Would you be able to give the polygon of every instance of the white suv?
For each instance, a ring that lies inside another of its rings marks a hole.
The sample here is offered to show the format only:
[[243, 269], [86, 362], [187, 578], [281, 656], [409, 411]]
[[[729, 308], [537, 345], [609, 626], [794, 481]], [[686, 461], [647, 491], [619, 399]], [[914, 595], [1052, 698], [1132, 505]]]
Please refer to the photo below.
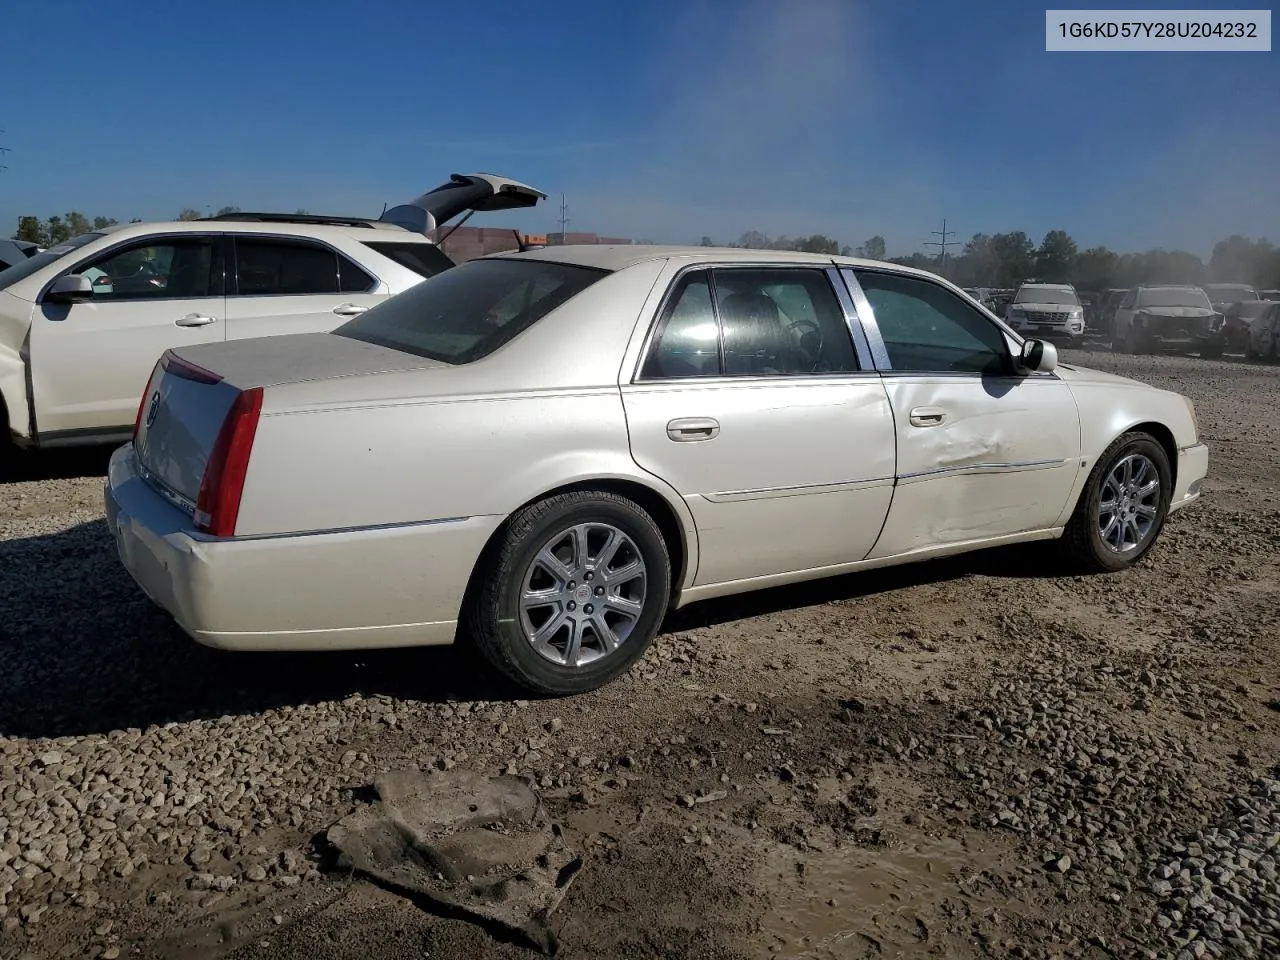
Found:
[[159, 356], [168, 349], [206, 342], [330, 330], [386, 299], [454, 265], [427, 235], [459, 214], [533, 206], [546, 195], [524, 184], [486, 174], [454, 175], [449, 182], [374, 219], [243, 213], [185, 222], [127, 224], [74, 237], [0, 273], [0, 444], [6, 431], [20, 448], [127, 441], [135, 424], [139, 394]]
[[1026, 337], [1062, 342], [1074, 346], [1083, 341], [1085, 325], [1083, 308], [1073, 285], [1026, 282], [1019, 287], [1013, 301], [1007, 309], [1005, 319], [1016, 331]]

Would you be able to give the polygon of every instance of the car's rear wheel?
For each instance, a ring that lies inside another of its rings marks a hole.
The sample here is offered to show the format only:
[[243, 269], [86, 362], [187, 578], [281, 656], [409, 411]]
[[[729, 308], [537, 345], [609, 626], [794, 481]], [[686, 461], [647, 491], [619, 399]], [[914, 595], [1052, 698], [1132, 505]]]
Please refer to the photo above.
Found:
[[1224, 352], [1224, 345], [1220, 340], [1206, 344], [1200, 351], [1200, 355], [1202, 359], [1216, 359], [1221, 358]]
[[627, 670], [640, 657], [656, 635], [669, 604], [672, 567], [663, 535], [651, 517], [634, 502], [611, 492], [590, 490], [561, 493], [526, 507], [512, 517], [481, 568], [468, 617], [474, 640], [486, 659], [519, 684], [540, 694], [561, 695], [585, 692], [605, 684]]
[[1172, 492], [1172, 472], [1164, 449], [1151, 435], [1131, 431], [1114, 441], [1097, 461], [1064, 532], [1063, 545], [1070, 559], [1081, 568], [1097, 572], [1113, 572], [1128, 568], [1142, 558], [1156, 542], [1165, 522]]

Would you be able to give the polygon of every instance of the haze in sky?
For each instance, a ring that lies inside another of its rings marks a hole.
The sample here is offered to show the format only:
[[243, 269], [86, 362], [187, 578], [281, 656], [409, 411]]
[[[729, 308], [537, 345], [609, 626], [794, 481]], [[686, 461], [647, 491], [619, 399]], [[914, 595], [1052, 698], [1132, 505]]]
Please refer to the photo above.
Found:
[[22, 213], [46, 216], [71, 210], [120, 218], [171, 219], [183, 207], [293, 210], [374, 215], [460, 172], [492, 171], [530, 182], [554, 196], [535, 211], [475, 218], [472, 224], [555, 231], [561, 192], [567, 196], [571, 229], [666, 242], [734, 239], [749, 229], [772, 235], [824, 233], [852, 245], [880, 233], [893, 256], [918, 249], [944, 217], [962, 240], [978, 232], [1067, 230], [1082, 247], [1101, 243], [1119, 250], [1181, 247], [1201, 254], [1231, 232], [1280, 239], [1280, 60], [1275, 53], [1045, 53], [1043, 7], [1022, 2], [860, 2], [856, 0], [568, 0], [546, 3], [426, 4], [412, 0], [286, 4], [225, 0], [215, 5], [137, 0], [106, 15], [98, 2], [62, 1], [10, 5], [0, 28], [8, 80], [1, 129], [0, 228], [7, 237]]

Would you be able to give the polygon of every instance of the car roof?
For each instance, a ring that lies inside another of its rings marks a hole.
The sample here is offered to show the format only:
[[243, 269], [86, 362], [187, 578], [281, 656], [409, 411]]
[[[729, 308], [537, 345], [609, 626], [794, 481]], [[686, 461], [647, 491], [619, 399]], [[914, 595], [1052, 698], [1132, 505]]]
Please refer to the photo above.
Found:
[[1024, 287], [1035, 287], [1061, 289], [1074, 289], [1073, 285], [1065, 283], [1056, 283], [1033, 281], [1026, 281], [1019, 286]]
[[570, 244], [546, 246], [521, 252], [514, 251], [489, 254], [483, 259], [533, 259], [594, 268], [614, 272], [645, 262], [672, 259], [688, 260], [690, 264], [758, 263], [779, 264], [818, 264], [890, 269], [896, 272], [933, 277], [928, 271], [881, 261], [809, 252], [691, 245], [619, 244]]
[[[268, 233], [287, 236], [296, 236], [324, 240], [336, 237], [351, 238], [364, 241], [374, 240], [413, 243], [433, 243], [430, 237], [393, 225], [383, 224], [377, 227], [329, 223], [297, 222], [288, 219], [276, 220], [261, 219], [255, 220], [201, 219], [182, 221], [157, 221], [120, 224], [92, 231], [120, 239], [159, 233]], [[263, 217], [267, 215], [255, 214], [250, 216]]]

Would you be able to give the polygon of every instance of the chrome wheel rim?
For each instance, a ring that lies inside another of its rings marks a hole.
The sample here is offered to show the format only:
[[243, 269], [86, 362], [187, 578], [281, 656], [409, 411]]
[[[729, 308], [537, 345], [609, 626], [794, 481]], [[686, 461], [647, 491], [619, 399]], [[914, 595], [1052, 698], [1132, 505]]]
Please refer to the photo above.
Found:
[[633, 539], [618, 527], [605, 523], [582, 523], [560, 531], [542, 544], [520, 579], [519, 620], [526, 640], [539, 655], [557, 665], [577, 668], [608, 657], [627, 641], [643, 613], [647, 594], [647, 573], [644, 559]]
[[1155, 527], [1160, 503], [1160, 481], [1157, 466], [1147, 457], [1140, 454], [1132, 454], [1117, 461], [1108, 472], [1101, 486], [1099, 497], [1098, 529], [1102, 541], [1108, 549], [1119, 554], [1131, 553], [1145, 544]]

